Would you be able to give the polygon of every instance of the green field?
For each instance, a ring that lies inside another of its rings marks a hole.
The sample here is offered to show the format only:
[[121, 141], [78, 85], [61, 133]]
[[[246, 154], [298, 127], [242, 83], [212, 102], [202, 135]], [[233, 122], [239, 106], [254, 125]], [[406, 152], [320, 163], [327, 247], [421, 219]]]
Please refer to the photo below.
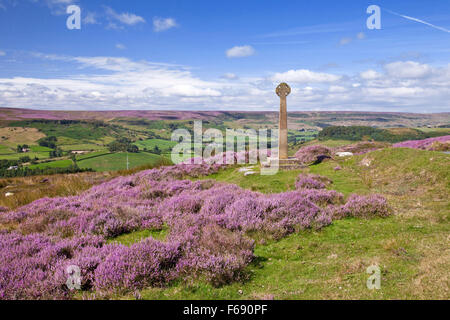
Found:
[[100, 151], [108, 149], [104, 146], [90, 143], [84, 143], [86, 144], [80, 143], [82, 144], [70, 144], [60, 145], [60, 148], [64, 151]]
[[74, 163], [70, 160], [66, 159], [64, 160], [60, 160], [37, 164], [28, 166], [30, 169], [34, 169], [38, 168], [42, 169], [47, 168], [64, 168], [68, 167]]
[[31, 158], [32, 159], [36, 157], [40, 159], [44, 159], [49, 158], [49, 154], [50, 148], [43, 147], [36, 145], [30, 146], [30, 152], [24, 153], [18, 153], [13, 149], [9, 147], [2, 145], [0, 145], [0, 159], [9, 160], [18, 160], [22, 157], [26, 157], [27, 156]]
[[26, 153], [16, 153], [4, 154], [0, 154], [0, 159], [9, 160], [18, 160], [22, 157], [28, 156], [29, 157], [32, 159], [36, 157], [40, 159], [45, 159], [49, 158], [49, 152], [30, 152]]
[[9, 147], [2, 145], [0, 145], [0, 155], [3, 154], [7, 154], [13, 152]]
[[98, 151], [96, 152], [92, 152], [87, 154], [79, 155], [76, 156], [76, 160], [79, 161], [86, 160], [88, 159], [97, 157], [109, 154], [112, 154], [108, 151]]
[[[95, 157], [91, 157], [84, 160], [77, 161], [79, 168], [90, 168], [96, 171], [108, 171], [125, 170], [127, 167], [126, 160], [127, 162], [127, 153], [116, 153], [112, 154], [107, 154]], [[128, 153], [129, 169], [149, 164], [154, 164], [158, 162], [162, 157], [158, 155], [153, 154], [144, 152], [138, 153]]]
[[151, 150], [154, 149], [157, 145], [160, 150], [165, 151], [171, 150], [177, 143], [178, 142], [173, 141], [158, 139], [147, 139], [149, 140], [138, 141], [134, 144], [139, 147], [140, 150], [143, 150], [145, 147], [147, 150]]
[[34, 146], [30, 146], [31, 151], [34, 152], [48, 152], [52, 151], [52, 149], [47, 147], [36, 145], [32, 145]]

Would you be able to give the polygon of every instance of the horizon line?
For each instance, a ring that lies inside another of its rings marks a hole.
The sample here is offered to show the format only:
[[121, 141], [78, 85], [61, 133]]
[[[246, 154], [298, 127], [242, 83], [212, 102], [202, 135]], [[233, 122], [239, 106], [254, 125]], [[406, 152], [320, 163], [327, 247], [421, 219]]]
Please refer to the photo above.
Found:
[[[0, 109], [15, 110], [19, 110], [53, 112], [86, 112], [90, 113], [113, 112], [117, 113], [122, 112], [195, 112], [199, 113], [201, 112], [214, 113], [221, 112], [244, 113], [277, 113], [280, 111], [268, 110], [254, 110], [250, 111], [246, 110], [195, 110], [179, 109], [175, 110], [157, 109], [142, 109], [100, 110], [56, 110], [46, 109], [24, 108], [2, 107], [0, 105]], [[450, 114], [450, 111], [436, 112], [429, 112], [399, 111], [376, 111], [342, 110], [332, 110], [324, 111], [306, 110], [302, 111], [294, 110], [292, 111], [288, 111], [288, 113], [351, 113], [349, 112], [357, 113], [380, 114], [421, 114], [425, 115], [436, 114]]]

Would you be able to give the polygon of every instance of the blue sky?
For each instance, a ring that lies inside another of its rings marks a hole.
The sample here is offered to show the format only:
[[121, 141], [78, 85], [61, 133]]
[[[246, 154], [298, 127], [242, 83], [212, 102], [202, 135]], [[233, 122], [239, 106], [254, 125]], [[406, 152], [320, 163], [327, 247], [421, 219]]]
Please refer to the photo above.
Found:
[[[0, 0], [0, 107], [15, 107], [63, 110], [164, 109], [187, 110], [278, 110], [274, 88], [279, 81], [287, 81], [293, 89], [289, 103], [289, 110], [341, 110], [431, 112], [450, 112], [450, 1], [362, 1], [356, 0], [334, 1], [325, 0], [309, 1], [218, 1], [56, 0]], [[81, 8], [81, 30], [68, 30], [66, 8], [73, 3]], [[381, 30], [369, 30], [365, 24], [369, 16], [366, 11], [369, 5], [381, 6]]]

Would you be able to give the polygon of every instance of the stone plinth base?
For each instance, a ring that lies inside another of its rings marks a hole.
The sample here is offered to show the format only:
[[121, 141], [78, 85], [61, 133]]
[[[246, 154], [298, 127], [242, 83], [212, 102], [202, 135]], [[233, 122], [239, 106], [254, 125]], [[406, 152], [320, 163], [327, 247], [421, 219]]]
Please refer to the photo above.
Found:
[[268, 168], [271, 167], [276, 167], [278, 160], [278, 166], [280, 170], [291, 170], [304, 168], [308, 167], [299, 162], [297, 158], [278, 159], [274, 158], [268, 158], [266, 162], [262, 163], [261, 162], [262, 167]]

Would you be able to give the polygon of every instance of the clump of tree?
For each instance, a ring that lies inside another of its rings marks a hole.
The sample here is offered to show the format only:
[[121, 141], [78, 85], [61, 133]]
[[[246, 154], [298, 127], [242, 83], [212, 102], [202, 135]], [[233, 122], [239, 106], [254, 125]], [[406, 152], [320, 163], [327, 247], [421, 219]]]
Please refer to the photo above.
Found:
[[76, 164], [68, 167], [62, 168], [53, 168], [49, 167], [43, 168], [35, 168], [31, 169], [28, 167], [18, 167], [17, 169], [9, 170], [8, 168], [2, 167], [0, 169], [0, 177], [6, 178], [15, 177], [20, 177], [42, 175], [65, 174], [84, 172], [90, 172], [94, 171], [90, 168], [79, 168]]
[[27, 163], [31, 161], [31, 158], [28, 156], [22, 156], [24, 157], [20, 157], [19, 160], [21, 163]]
[[57, 145], [56, 147], [57, 138], [53, 136], [48, 136], [50, 137], [40, 138], [42, 139], [38, 140], [38, 144], [41, 146], [50, 148], [52, 149], [56, 149]]
[[20, 161], [18, 160], [11, 160], [1, 159], [0, 162], [0, 170], [5, 169], [9, 169], [7, 168], [18, 166], [20, 165]]
[[393, 143], [410, 140], [420, 140], [443, 135], [443, 133], [435, 132], [425, 132], [415, 129], [411, 129], [403, 133], [393, 133], [386, 129], [383, 129], [365, 126], [331, 126], [323, 129], [318, 136], [319, 140], [327, 140], [332, 139], [339, 140], [364, 141], [370, 140], [388, 142]]
[[155, 146], [151, 151], [151, 153], [159, 155], [163, 152], [162, 151], [156, 144]]
[[53, 150], [52, 151], [51, 150], [49, 154], [50, 158], [55, 158], [64, 156], [63, 155], [63, 150], [57, 147]]
[[133, 145], [131, 140], [125, 137], [121, 137], [107, 145], [110, 152], [128, 152], [135, 153], [139, 152], [139, 148], [135, 145]]

